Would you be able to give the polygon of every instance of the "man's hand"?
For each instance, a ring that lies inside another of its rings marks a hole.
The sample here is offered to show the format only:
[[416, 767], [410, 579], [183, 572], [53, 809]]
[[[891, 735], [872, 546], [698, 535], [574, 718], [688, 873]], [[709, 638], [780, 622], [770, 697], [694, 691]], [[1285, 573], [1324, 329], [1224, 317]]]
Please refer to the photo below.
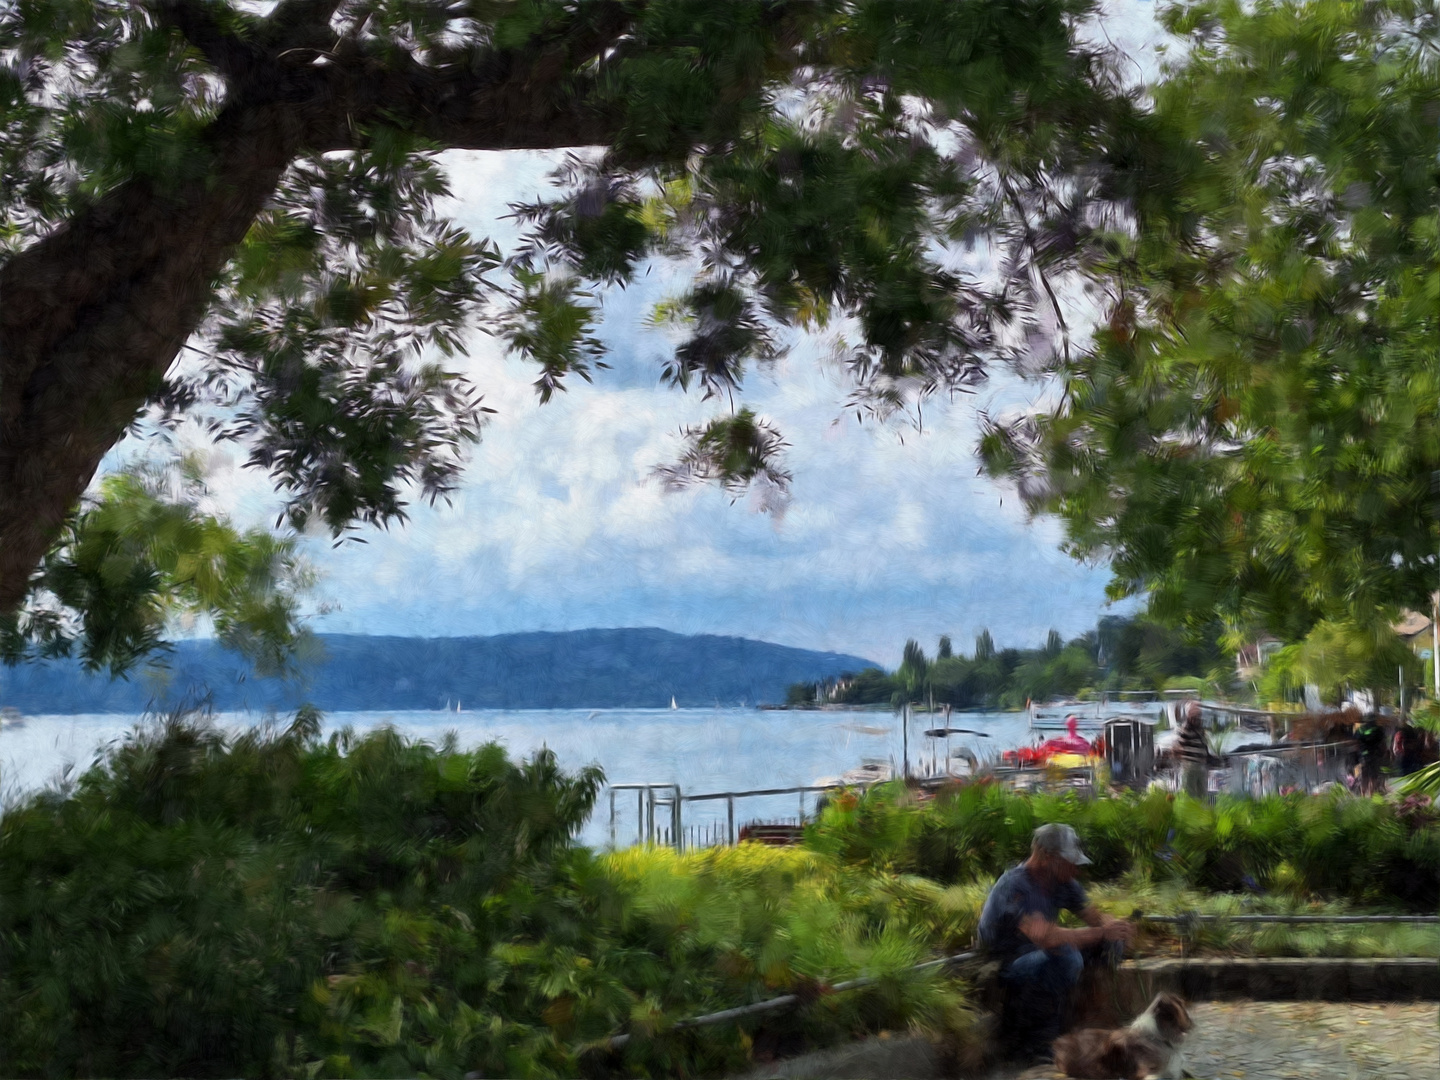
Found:
[[1135, 926], [1127, 920], [1108, 918], [1102, 925], [1102, 932], [1103, 940], [1110, 942], [1120, 941], [1128, 944], [1134, 938]]
[[1081, 913], [1081, 918], [1091, 927], [1100, 930], [1099, 940], [1110, 942], [1120, 941], [1128, 944], [1134, 937], [1136, 926], [1132, 921], [1118, 919], [1102, 912], [1092, 904]]

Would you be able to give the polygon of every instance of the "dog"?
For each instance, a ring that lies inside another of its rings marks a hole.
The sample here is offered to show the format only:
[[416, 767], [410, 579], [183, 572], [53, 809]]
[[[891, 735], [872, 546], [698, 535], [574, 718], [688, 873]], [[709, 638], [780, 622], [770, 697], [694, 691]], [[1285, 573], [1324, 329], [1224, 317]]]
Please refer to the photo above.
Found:
[[1083, 1080], [1179, 1080], [1190, 1075], [1185, 1069], [1180, 1046], [1193, 1023], [1183, 1001], [1174, 994], [1162, 992], [1155, 997], [1146, 1010], [1127, 1027], [1116, 1030], [1086, 1029], [1063, 1036], [1053, 1044], [1055, 1066], [1066, 1076]]

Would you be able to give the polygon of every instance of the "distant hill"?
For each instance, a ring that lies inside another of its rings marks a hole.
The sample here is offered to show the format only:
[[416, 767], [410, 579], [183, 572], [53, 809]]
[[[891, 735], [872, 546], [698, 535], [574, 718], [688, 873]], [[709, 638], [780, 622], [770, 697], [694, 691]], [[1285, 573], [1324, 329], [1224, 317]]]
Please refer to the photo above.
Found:
[[822, 679], [875, 665], [860, 657], [798, 649], [741, 638], [706, 635], [685, 636], [649, 627], [510, 634], [486, 637], [418, 638], [320, 634], [323, 657], [308, 665], [300, 687], [253, 677], [242, 659], [211, 641], [178, 642], [163, 671], [139, 671], [123, 682], [84, 674], [75, 661], [52, 661], [0, 669], [0, 704], [29, 713], [141, 712], [150, 707], [162, 708], [208, 692], [217, 710], [285, 710], [307, 701], [326, 711], [437, 709], [459, 702], [466, 708], [596, 708], [669, 706], [672, 696], [682, 706], [782, 703], [789, 684]]

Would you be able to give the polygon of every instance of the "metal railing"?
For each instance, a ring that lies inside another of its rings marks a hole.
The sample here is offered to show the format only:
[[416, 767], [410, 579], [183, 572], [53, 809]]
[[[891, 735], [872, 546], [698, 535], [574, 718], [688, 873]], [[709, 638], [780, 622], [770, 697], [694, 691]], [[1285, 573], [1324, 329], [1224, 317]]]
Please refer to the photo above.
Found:
[[[1440, 925], [1440, 915], [1209, 915], [1187, 912], [1175, 915], [1150, 915], [1136, 912], [1134, 921], [1177, 925], [1183, 933], [1197, 924], [1221, 922], [1299, 924], [1335, 923]], [[797, 1007], [803, 1003], [800, 995], [787, 994], [761, 1001], [682, 1020], [673, 1025], [672, 1030], [682, 1030], [719, 1024]], [[916, 964], [903, 971], [908, 974], [957, 965], [982, 958], [979, 949]], [[841, 993], [872, 986], [880, 980], [874, 976], [862, 976], [827, 987], [830, 993]], [[623, 1048], [632, 1038], [631, 1034], [623, 1033], [611, 1037], [604, 1045], [611, 1050]]]
[[[686, 795], [676, 783], [626, 783], [609, 785], [609, 837], [612, 848], [618, 841], [618, 796], [632, 790], [636, 795], [636, 843], [672, 846], [680, 850], [737, 844], [736, 806], [742, 800], [790, 795], [798, 798], [797, 826], [807, 821], [807, 796], [869, 786], [866, 781], [839, 783], [715, 792]], [[1276, 746], [1221, 754], [1226, 763], [1210, 771], [1221, 773], [1219, 789], [1261, 797], [1289, 788], [1309, 791], [1318, 786], [1344, 779], [1355, 749], [1346, 741], [1292, 746]], [[1098, 787], [1094, 767], [1088, 766], [1060, 770], [1037, 767], [990, 767], [986, 772], [1016, 786], [1062, 787], [1092, 794]], [[725, 821], [686, 823], [686, 809], [705, 802], [725, 802]], [[924, 788], [956, 779], [948, 771], [913, 775], [912, 780]], [[1155, 774], [1147, 770], [1141, 781]]]
[[1204, 924], [1282, 925], [1356, 924], [1369, 925], [1440, 925], [1440, 915], [1356, 915], [1202, 914], [1193, 911], [1170, 915], [1149, 915], [1137, 912], [1131, 917], [1138, 923], [1174, 925], [1179, 938], [1182, 959], [1188, 960], [1197, 928]]
[[1214, 914], [1182, 913], [1168, 916], [1143, 914], [1137, 917], [1139, 921], [1189, 926], [1204, 923], [1236, 923], [1307, 924], [1419, 924], [1435, 925], [1440, 924], [1440, 915], [1320, 915]]
[[[708, 841], [701, 846], [719, 846], [721, 833], [719, 823], [686, 827], [684, 810], [687, 804], [722, 801], [727, 805], [722, 843], [731, 846], [737, 844], [736, 809], [737, 800], [788, 795], [798, 796], [798, 816], [795, 823], [802, 825], [806, 819], [806, 795], [838, 791], [848, 787], [860, 787], [865, 785], [829, 784], [719, 792], [685, 795], [677, 783], [632, 783], [609, 785], [609, 830], [611, 847], [616, 845], [618, 828], [618, 792], [635, 790], [637, 798], [637, 844], [660, 844], [686, 851], [691, 837], [704, 836]], [[657, 824], [657, 813], [668, 811], [669, 825]]]
[[[678, 1021], [670, 1030], [680, 1030], [714, 1025], [796, 1007], [802, 1003], [802, 998], [795, 994], [788, 994], [758, 1002]], [[903, 970], [906, 975], [933, 969], [960, 964], [977, 958], [980, 953], [973, 951], [920, 963]], [[843, 993], [875, 985], [881, 978], [873, 976], [863, 976], [828, 986], [829, 993]], [[609, 1049], [619, 1049], [626, 1045], [632, 1037], [628, 1032], [611, 1037], [607, 1044]]]
[[1246, 751], [1234, 751], [1224, 754], [1230, 773], [1226, 789], [1233, 793], [1260, 797], [1277, 793], [1287, 788], [1309, 791], [1324, 784], [1343, 781], [1354, 749], [1349, 743], [1335, 742], [1294, 746], [1269, 747]]

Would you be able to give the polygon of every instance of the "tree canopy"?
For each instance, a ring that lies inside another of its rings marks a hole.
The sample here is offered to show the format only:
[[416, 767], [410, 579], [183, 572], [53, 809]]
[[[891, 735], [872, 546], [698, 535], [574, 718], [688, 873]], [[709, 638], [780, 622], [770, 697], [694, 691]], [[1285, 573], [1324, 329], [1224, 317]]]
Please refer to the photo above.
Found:
[[[693, 432], [672, 481], [785, 482], [779, 432], [732, 400], [748, 368], [779, 355], [795, 328], [842, 321], [857, 412], [886, 414], [928, 394], [970, 388], [993, 362], [1017, 359], [1034, 328], [1059, 316], [1044, 274], [1078, 258], [1097, 222], [1157, 196], [1156, 184], [1135, 184], [1137, 165], [1164, 158], [1109, 55], [1083, 34], [1094, 0], [283, 0], [273, 5], [195, 0], [19, 0], [0, 12], [0, 606], [14, 642], [85, 640], [90, 614], [77, 596], [57, 597], [38, 568], [66, 531], [103, 458], [134, 425], [202, 418], [215, 439], [237, 442], [284, 496], [283, 522], [333, 533], [403, 520], [407, 498], [446, 498], [486, 420], [481, 391], [445, 366], [477, 326], [535, 362], [542, 400], [605, 364], [594, 330], [599, 298], [659, 258], [687, 259], [692, 281], [663, 311], [688, 329], [660, 377], [730, 404]], [[519, 252], [504, 260], [489, 238], [467, 234], [443, 213], [447, 150], [571, 149], [555, 198], [516, 210], [526, 230]], [[956, 251], [979, 242], [994, 245], [998, 280], [973, 279], [956, 270]]]
[[[1437, 269], [1437, 12], [1432, 0], [1201, 0], [1167, 9], [1184, 49], [1153, 87], [1129, 90], [1093, 28], [1093, 0], [284, 0], [272, 5], [192, 0], [22, 0], [0, 12], [0, 593], [8, 657], [80, 646], [118, 668], [154, 640], [158, 616], [93, 621], [89, 592], [57, 593], [45, 562], [90, 522], [79, 502], [125, 432], [194, 418], [268, 474], [284, 501], [281, 525], [333, 534], [403, 521], [408, 500], [447, 498], [487, 420], [483, 396], [450, 362], [478, 328], [534, 362], [541, 401], [606, 366], [597, 327], [602, 299], [662, 259], [685, 269], [688, 283], [653, 314], [684, 329], [658, 379], [718, 402], [665, 474], [670, 483], [785, 484], [783, 433], [743, 404], [744, 379], [812, 326], [839, 327], [857, 415], [888, 416], [931, 395], [969, 390], [999, 364], [1062, 385], [1045, 411], [993, 419], [984, 449], [992, 472], [1017, 479], [1031, 510], [1061, 514], [1075, 555], [1111, 561], [1115, 596], [1149, 594], [1155, 614], [1198, 631], [1218, 613], [1237, 636], [1262, 627], [1295, 641], [1320, 621], [1377, 626], [1402, 605], [1419, 606], [1438, 579], [1432, 475], [1440, 470]], [[508, 255], [446, 217], [448, 149], [567, 151], [553, 196], [515, 211], [524, 235]], [[963, 252], [983, 245], [991, 272], [962, 272]]]
[[1316, 654], [1347, 640], [1347, 682], [1374, 660], [1380, 685], [1394, 685], [1397, 660], [1390, 624], [1401, 607], [1429, 610], [1429, 594], [1439, 586], [1436, 477], [1440, 459], [1440, 18], [1432, 2], [1240, 2], [1209, 1], [1169, 10], [1169, 24], [1190, 46], [1153, 88], [1154, 121], [1177, 135], [1175, 216], [1155, 205], [1137, 229], [1108, 239], [1109, 257], [1090, 271], [1103, 288], [1105, 315], [1090, 346], [1052, 368], [1064, 389], [1046, 411], [994, 421], [985, 446], [992, 471], [1018, 480], [1032, 510], [1061, 515], [1073, 554], [1110, 560], [1113, 596], [1148, 595], [1155, 614], [1197, 628], [1220, 616], [1235, 639], [1267, 631], [1293, 643], [1316, 631]]

